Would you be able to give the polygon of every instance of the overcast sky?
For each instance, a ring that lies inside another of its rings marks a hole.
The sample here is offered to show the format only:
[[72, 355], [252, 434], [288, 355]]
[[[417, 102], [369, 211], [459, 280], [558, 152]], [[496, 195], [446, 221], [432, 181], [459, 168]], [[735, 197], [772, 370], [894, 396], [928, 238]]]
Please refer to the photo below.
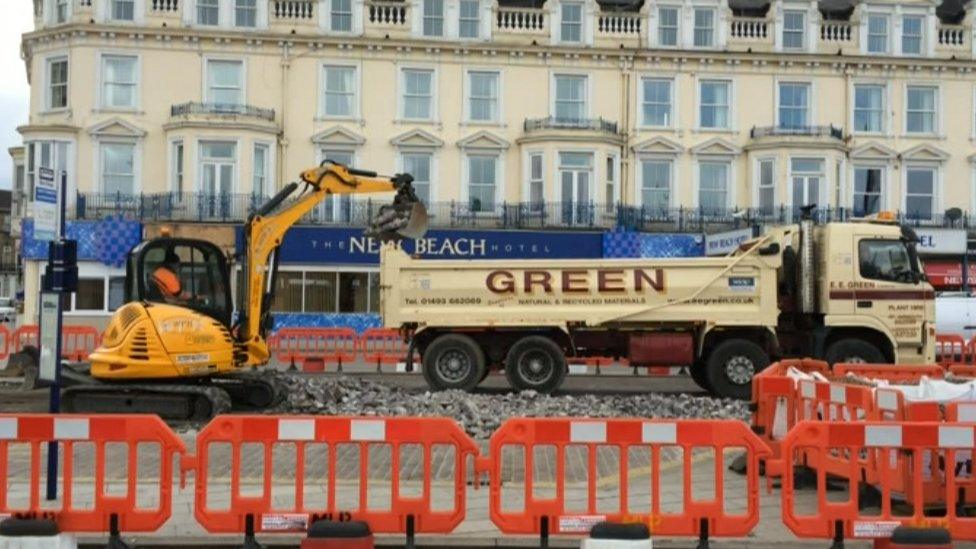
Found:
[[32, 3], [28, 0], [9, 0], [2, 2], [6, 5], [0, 22], [0, 83], [0, 148], [0, 188], [10, 189], [12, 179], [12, 168], [7, 148], [21, 144], [21, 138], [15, 129], [26, 122], [28, 117], [28, 96], [29, 92], [24, 64], [20, 57], [20, 43], [22, 33], [29, 31], [33, 28]]

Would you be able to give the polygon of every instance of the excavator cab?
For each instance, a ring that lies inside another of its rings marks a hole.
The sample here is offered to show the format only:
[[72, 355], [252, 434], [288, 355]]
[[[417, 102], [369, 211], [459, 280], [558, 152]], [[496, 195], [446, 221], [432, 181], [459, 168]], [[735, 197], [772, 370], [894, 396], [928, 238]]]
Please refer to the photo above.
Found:
[[131, 250], [128, 257], [126, 277], [126, 302], [146, 302], [181, 306], [211, 317], [229, 328], [231, 322], [233, 305], [231, 299], [229, 283], [229, 271], [225, 254], [216, 246], [208, 241], [163, 237], [141, 243]]

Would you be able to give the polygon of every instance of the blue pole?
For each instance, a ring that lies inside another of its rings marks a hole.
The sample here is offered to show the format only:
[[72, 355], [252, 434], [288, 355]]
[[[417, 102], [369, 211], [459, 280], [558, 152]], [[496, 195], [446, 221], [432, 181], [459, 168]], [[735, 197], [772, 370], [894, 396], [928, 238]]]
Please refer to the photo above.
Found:
[[[62, 308], [59, 303], [57, 310], [57, 334], [54, 351], [55, 361], [55, 375], [50, 387], [49, 412], [55, 414], [60, 412], [61, 359]], [[49, 440], [48, 446], [46, 500], [57, 500], [58, 456], [58, 442]], [[58, 241], [64, 241], [66, 232], [65, 228], [66, 222], [66, 204], [67, 176], [66, 171], [61, 171], [58, 229]], [[54, 247], [54, 242], [50, 242], [48, 247]], [[53, 257], [54, 253], [48, 256]]]

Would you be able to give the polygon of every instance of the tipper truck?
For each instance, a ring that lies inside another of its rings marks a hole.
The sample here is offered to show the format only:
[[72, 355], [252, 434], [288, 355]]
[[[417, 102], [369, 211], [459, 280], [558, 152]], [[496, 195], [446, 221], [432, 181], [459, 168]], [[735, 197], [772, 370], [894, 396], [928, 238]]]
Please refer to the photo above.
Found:
[[935, 354], [934, 291], [922, 274], [915, 248], [916, 234], [882, 214], [870, 219], [821, 224], [808, 220], [773, 228], [724, 257], [663, 259], [509, 260], [427, 260], [410, 257], [393, 243], [381, 249], [381, 312], [386, 327], [399, 329], [410, 342], [410, 359], [419, 352], [424, 377], [432, 389], [474, 389], [491, 370], [503, 369], [513, 389], [552, 392], [559, 388], [567, 372], [567, 357], [603, 356], [627, 359], [632, 366], [687, 366], [694, 380], [717, 397], [749, 398], [752, 377], [778, 357], [818, 357], [830, 362], [931, 363]]

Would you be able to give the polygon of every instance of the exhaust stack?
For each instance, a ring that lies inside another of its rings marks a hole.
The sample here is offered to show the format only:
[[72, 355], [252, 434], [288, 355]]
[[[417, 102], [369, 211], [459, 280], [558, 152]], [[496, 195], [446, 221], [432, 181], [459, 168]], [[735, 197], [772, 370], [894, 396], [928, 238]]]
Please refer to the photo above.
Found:
[[800, 309], [802, 313], [809, 314], [815, 312], [816, 304], [815, 294], [816, 290], [816, 270], [813, 235], [814, 223], [812, 216], [812, 212], [816, 204], [801, 207], [800, 235], [801, 239], [800, 248], [800, 264], [799, 285]]

